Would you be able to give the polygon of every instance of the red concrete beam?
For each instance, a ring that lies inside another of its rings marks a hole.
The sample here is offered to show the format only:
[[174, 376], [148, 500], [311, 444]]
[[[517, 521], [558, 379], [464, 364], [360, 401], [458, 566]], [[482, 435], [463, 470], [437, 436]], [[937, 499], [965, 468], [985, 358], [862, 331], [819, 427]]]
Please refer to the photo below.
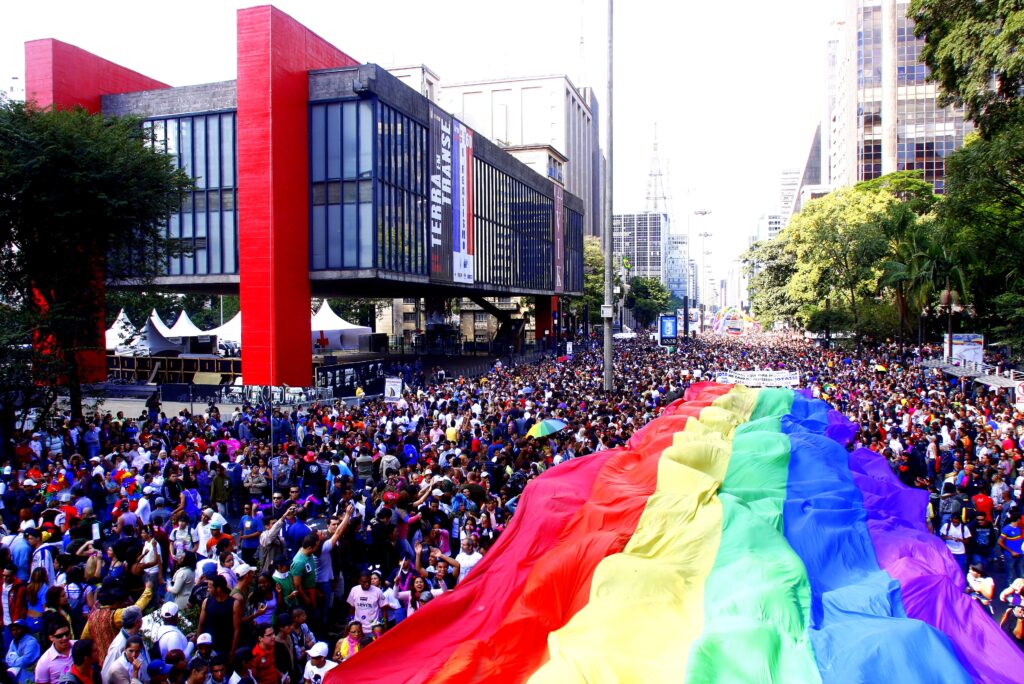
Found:
[[359, 63], [275, 7], [263, 6], [238, 10], [238, 71], [237, 86], [240, 304], [245, 314], [242, 325], [243, 375], [247, 384], [308, 386], [312, 380], [312, 349], [309, 301], [311, 297], [309, 278], [308, 70], [355, 65]]

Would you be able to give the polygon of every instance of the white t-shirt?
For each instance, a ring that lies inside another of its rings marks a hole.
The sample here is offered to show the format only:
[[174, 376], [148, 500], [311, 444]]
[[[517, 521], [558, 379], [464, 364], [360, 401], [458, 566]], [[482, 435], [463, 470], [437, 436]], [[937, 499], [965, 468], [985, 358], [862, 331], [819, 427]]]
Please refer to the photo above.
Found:
[[479, 551], [474, 551], [471, 555], [464, 552], [460, 552], [455, 559], [460, 565], [460, 569], [459, 584], [463, 582], [475, 565], [479, 563], [483, 557]]
[[968, 527], [964, 525], [955, 525], [951, 522], [942, 526], [940, 530], [940, 535], [948, 538], [946, 543], [951, 553], [961, 555], [966, 552], [964, 541], [971, 537], [971, 533]]
[[314, 684], [322, 684], [326, 673], [338, 665], [330, 660], [326, 660], [324, 666], [320, 668], [315, 667], [310, 660], [306, 665], [303, 676], [305, 680]]
[[361, 623], [365, 634], [370, 634], [372, 630], [372, 624], [380, 619], [380, 608], [387, 606], [382, 590], [371, 585], [365, 592], [358, 584], [350, 592], [347, 603], [354, 608], [354, 618]]

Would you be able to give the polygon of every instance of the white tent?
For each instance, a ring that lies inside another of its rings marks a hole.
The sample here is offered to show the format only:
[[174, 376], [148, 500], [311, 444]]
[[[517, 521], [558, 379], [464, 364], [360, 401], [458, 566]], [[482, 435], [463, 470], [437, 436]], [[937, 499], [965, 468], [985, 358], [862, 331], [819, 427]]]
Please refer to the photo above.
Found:
[[109, 329], [105, 332], [105, 348], [109, 351], [114, 350], [120, 346], [127, 345], [130, 340], [138, 333], [126, 315], [122, 308], [115, 320]]
[[153, 326], [162, 336], [167, 337], [171, 336], [170, 330], [164, 323], [154, 308], [150, 314], [149, 321]]
[[185, 345], [172, 342], [161, 332], [151, 317], [141, 332], [125, 347], [118, 349], [118, 353], [146, 355], [156, 355], [171, 352], [182, 353], [185, 349]]
[[358, 349], [360, 336], [372, 334], [370, 327], [351, 324], [340, 317], [333, 311], [325, 299], [318, 311], [312, 317], [311, 322], [312, 340], [314, 344], [325, 350], [350, 349]]
[[168, 337], [195, 337], [204, 336], [210, 334], [202, 331], [191, 321], [186, 311], [182, 310], [178, 318], [165, 335]]
[[222, 341], [241, 343], [241, 312], [238, 312], [234, 317], [220, 326], [209, 331], [204, 334], [215, 336]]

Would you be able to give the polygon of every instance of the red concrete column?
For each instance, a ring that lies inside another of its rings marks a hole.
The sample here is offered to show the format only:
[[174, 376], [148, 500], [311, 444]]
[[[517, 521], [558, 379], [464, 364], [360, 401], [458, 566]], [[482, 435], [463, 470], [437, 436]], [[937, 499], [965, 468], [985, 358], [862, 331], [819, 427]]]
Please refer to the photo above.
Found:
[[312, 381], [309, 265], [308, 70], [357, 65], [356, 61], [271, 5], [239, 10], [237, 27], [238, 69], [237, 88], [240, 304], [244, 315], [242, 319], [243, 374], [246, 384], [308, 386]]
[[545, 331], [548, 332], [547, 338], [554, 341], [555, 330], [552, 312], [557, 309], [557, 298], [550, 296], [537, 296], [535, 306], [535, 339], [539, 341], [545, 339]]
[[[168, 85], [111, 62], [72, 45], [53, 39], [28, 41], [25, 45], [26, 65], [26, 100], [42, 108], [54, 107], [65, 108], [80, 106], [93, 113], [101, 112], [101, 99], [102, 95], [168, 88]], [[83, 382], [100, 382], [106, 380], [104, 305], [105, 297], [104, 266], [102, 262], [96, 264], [95, 279], [89, 284], [96, 323], [81, 331], [75, 346], [80, 378]], [[59, 352], [52, 346], [52, 340], [36, 339], [36, 350], [44, 354]], [[39, 315], [45, 316], [49, 306], [42, 292], [37, 292], [35, 299]]]

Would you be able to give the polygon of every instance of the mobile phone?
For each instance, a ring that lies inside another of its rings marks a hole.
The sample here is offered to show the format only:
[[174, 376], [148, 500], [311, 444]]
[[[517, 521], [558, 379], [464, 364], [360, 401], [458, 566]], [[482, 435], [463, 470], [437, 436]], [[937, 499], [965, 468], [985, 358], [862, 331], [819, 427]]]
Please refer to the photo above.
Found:
[[94, 541], [101, 539], [100, 523], [92, 523], [91, 527], [92, 539]]

